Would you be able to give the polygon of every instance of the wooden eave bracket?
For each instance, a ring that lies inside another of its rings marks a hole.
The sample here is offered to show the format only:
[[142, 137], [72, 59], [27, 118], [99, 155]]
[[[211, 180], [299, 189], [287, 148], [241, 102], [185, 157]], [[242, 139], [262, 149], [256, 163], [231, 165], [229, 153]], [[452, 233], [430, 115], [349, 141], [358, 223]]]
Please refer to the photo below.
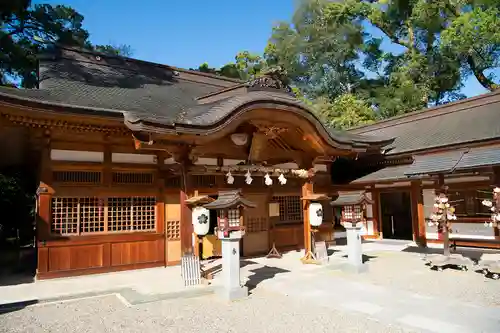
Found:
[[301, 198], [301, 200], [317, 201], [330, 200], [332, 198], [325, 194], [309, 194]]

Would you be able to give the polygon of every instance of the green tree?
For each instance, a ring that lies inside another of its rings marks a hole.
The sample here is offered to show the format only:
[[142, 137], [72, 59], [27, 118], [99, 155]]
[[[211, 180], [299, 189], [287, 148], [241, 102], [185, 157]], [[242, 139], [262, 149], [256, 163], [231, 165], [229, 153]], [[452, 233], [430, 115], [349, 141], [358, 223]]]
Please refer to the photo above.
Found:
[[[349, 94], [369, 104], [377, 113], [378, 117], [388, 117], [418, 109], [430, 104], [439, 104], [465, 97], [459, 93], [467, 76], [472, 73], [486, 89], [492, 90], [498, 87], [490, 71], [499, 66], [499, 16], [500, 0], [379, 0], [350, 0], [338, 1], [316, 0], [302, 0], [297, 8], [291, 21], [278, 24], [274, 29], [264, 54], [267, 63], [279, 65], [286, 69], [295, 85], [310, 99], [325, 98], [332, 104], [340, 95]], [[391, 42], [392, 48], [382, 47]]]
[[71, 7], [60, 5], [53, 6], [48, 4], [31, 5], [31, 0], [14, 0], [5, 2], [0, 5], [0, 79], [2, 84], [8, 84], [19, 79], [22, 86], [30, 88], [36, 86], [37, 78], [37, 55], [45, 49], [49, 43], [58, 43], [73, 46], [78, 46], [100, 51], [111, 54], [131, 55], [130, 47], [123, 45], [116, 47], [109, 45], [102, 45], [94, 46], [90, 43], [88, 31], [83, 28], [84, 17]]
[[259, 55], [251, 53], [248, 51], [241, 51], [235, 57], [235, 62], [231, 62], [218, 69], [209, 66], [206, 62], [202, 64], [196, 69], [190, 69], [208, 73], [215, 74], [226, 77], [238, 79], [245, 81], [247, 81], [259, 75], [267, 67], [264, 59]]
[[327, 98], [323, 97], [318, 98], [312, 105], [317, 115], [323, 122], [326, 126], [341, 129], [346, 129], [362, 125], [373, 123], [376, 119], [376, 115], [374, 111], [369, 105], [352, 94], [348, 93], [336, 97], [331, 103]]

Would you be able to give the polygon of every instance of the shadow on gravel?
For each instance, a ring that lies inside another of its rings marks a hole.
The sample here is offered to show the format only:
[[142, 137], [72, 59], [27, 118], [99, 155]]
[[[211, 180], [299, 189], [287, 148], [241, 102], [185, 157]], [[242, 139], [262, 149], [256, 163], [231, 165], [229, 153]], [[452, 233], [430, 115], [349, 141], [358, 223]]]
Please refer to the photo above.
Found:
[[33, 305], [39, 303], [38, 300], [28, 300], [30, 301], [25, 301], [12, 303], [0, 304], [0, 315], [21, 310], [28, 306]]
[[[377, 258], [377, 256], [374, 256], [370, 255], [362, 254], [362, 262], [365, 263], [369, 261]], [[348, 258], [348, 255], [343, 255], [342, 258]]]
[[283, 269], [277, 267], [263, 266], [264, 267], [256, 268], [249, 271], [255, 274], [250, 275], [246, 284], [246, 285], [250, 291], [256, 288], [258, 284], [266, 280], [271, 279], [278, 274], [285, 273], [289, 273], [289, 270]]

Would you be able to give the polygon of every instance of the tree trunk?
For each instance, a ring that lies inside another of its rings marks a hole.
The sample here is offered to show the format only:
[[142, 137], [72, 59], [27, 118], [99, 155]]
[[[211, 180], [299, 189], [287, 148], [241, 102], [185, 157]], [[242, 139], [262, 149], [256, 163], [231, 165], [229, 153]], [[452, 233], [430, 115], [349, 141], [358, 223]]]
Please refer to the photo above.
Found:
[[450, 250], [449, 233], [448, 228], [449, 227], [445, 226], [443, 228], [443, 244], [444, 250], [443, 254], [446, 256], [450, 256], [451, 254]]

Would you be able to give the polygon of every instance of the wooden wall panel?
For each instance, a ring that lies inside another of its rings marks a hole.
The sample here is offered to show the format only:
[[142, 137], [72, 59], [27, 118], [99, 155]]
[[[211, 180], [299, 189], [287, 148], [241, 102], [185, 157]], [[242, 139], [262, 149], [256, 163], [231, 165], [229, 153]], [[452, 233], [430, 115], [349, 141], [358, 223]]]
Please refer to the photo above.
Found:
[[296, 248], [302, 248], [304, 244], [303, 233], [303, 224], [299, 224], [295, 225], [281, 226], [276, 226], [274, 230], [274, 237], [277, 249]]
[[103, 244], [99, 245], [89, 245], [69, 247], [65, 247], [49, 248], [49, 253], [48, 268], [49, 272], [58, 271], [65, 271], [81, 269], [87, 269], [99, 267], [103, 267]]
[[267, 229], [266, 231], [255, 232], [246, 234], [243, 239], [243, 256], [252, 256], [260, 254], [266, 254], [269, 250], [269, 237]]
[[180, 240], [175, 240], [171, 241], [168, 241], [167, 248], [167, 261], [168, 265], [171, 265], [179, 263], [181, 259], [181, 244]]
[[158, 246], [157, 241], [141, 241], [143, 242], [138, 242], [116, 243], [111, 245], [111, 266], [127, 265], [141, 263], [153, 262], [162, 261], [160, 254], [158, 250]]

